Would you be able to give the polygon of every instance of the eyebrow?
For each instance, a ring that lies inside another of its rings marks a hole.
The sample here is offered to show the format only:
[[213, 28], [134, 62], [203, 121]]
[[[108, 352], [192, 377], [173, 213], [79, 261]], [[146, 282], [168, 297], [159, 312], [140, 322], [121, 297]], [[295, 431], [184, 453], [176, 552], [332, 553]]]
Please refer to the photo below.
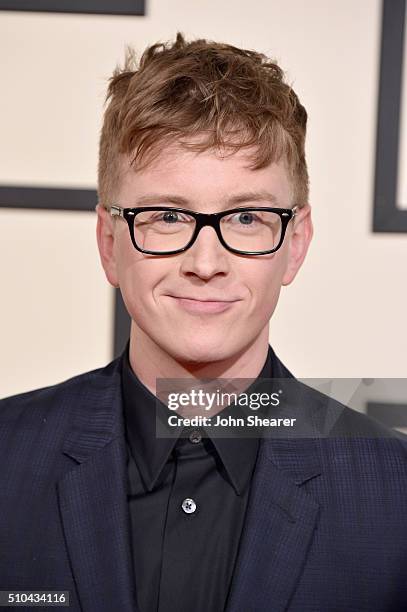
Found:
[[[223, 201], [224, 208], [246, 202], [267, 202], [274, 205], [279, 205], [278, 198], [272, 193], [265, 190], [261, 190], [259, 191], [248, 191], [238, 194], [232, 196]], [[164, 202], [179, 205], [185, 207], [190, 207], [193, 203], [192, 201], [179, 195], [167, 193], [151, 193], [139, 197], [135, 202], [135, 206], [145, 205]]]

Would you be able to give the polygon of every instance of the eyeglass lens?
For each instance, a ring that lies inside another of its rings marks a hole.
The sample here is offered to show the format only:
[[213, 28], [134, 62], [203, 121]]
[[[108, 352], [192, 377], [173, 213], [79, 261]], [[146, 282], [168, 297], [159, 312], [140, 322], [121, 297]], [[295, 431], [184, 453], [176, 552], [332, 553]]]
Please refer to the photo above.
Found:
[[[137, 245], [143, 249], [157, 253], [181, 249], [187, 245], [193, 236], [196, 224], [195, 218], [186, 213], [162, 209], [161, 210], [144, 211], [136, 214], [134, 222], [134, 236]], [[276, 213], [260, 209], [231, 213], [221, 218], [220, 223], [221, 234], [227, 245], [232, 248], [243, 251], [264, 251], [271, 250], [278, 245], [281, 237], [282, 227], [281, 217]]]

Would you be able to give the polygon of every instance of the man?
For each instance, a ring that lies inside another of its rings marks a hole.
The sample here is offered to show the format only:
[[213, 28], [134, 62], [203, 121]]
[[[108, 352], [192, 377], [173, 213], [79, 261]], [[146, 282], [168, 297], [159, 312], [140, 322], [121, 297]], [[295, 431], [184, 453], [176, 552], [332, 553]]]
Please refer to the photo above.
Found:
[[[145, 51], [137, 67], [130, 52], [123, 69], [116, 69], [110, 83], [100, 145], [97, 220], [97, 239], [102, 264], [110, 285], [119, 287], [131, 319], [130, 339], [122, 355], [106, 366], [56, 385], [3, 400], [1, 410], [0, 589], [70, 591], [70, 610], [92, 612], [208, 611], [247, 612], [395, 612], [407, 609], [406, 490], [406, 439], [304, 385], [292, 386], [290, 406], [309, 435], [216, 436], [210, 427], [177, 427], [172, 435], [156, 436], [156, 423], [168, 421], [169, 407], [156, 399], [160, 380], [248, 380], [261, 387], [272, 380], [297, 382], [268, 344], [270, 321], [282, 287], [291, 283], [302, 265], [313, 235], [304, 149], [307, 113], [275, 63], [258, 53], [204, 40], [188, 42], [179, 33], [174, 44], [156, 44]], [[222, 415], [235, 413], [233, 404], [222, 409]], [[295, 324], [303, 324], [300, 306]], [[270, 414], [286, 414], [283, 406]]]

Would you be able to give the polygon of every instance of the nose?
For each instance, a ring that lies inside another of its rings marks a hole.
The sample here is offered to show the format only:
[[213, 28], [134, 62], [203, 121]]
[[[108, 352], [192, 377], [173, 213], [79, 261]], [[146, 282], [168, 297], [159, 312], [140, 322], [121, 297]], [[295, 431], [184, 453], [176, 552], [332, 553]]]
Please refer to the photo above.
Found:
[[182, 272], [186, 274], [193, 273], [203, 278], [209, 278], [220, 273], [226, 274], [229, 269], [229, 253], [220, 242], [213, 227], [206, 226], [201, 229], [195, 243], [184, 253], [181, 268]]

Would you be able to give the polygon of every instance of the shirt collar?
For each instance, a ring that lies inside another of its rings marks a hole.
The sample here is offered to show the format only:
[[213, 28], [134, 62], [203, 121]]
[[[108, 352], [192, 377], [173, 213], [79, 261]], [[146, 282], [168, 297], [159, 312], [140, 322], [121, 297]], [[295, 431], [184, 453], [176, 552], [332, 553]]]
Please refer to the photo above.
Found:
[[[129, 360], [129, 340], [122, 354], [121, 375], [125, 425], [129, 449], [138, 467], [144, 485], [150, 492], [154, 487], [181, 434], [182, 427], [172, 429], [173, 437], [156, 437], [156, 412], [162, 422], [166, 422], [169, 415], [173, 414], [139, 379], [132, 369]], [[258, 438], [229, 437], [225, 438], [215, 437], [210, 438], [222, 462], [228, 476], [237, 494], [242, 494], [249, 482], [255, 465], [259, 444]], [[260, 379], [281, 376], [278, 360], [271, 346], [269, 346], [266, 360], [261, 371], [253, 385]], [[228, 407], [222, 411], [222, 415], [231, 408]]]

